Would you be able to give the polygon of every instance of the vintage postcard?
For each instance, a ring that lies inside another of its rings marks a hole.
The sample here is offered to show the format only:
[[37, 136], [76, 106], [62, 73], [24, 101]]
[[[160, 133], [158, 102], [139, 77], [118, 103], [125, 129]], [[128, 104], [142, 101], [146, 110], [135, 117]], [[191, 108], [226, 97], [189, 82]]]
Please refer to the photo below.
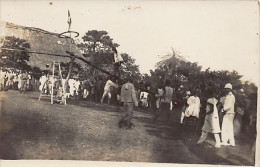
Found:
[[257, 136], [257, 123], [259, 126], [259, 114], [257, 110], [259, 86], [259, 1], [131, 1], [43, 0], [36, 1], [18, 0], [1, 0], [0, 5], [0, 160], [0, 166], [83, 166], [197, 166], [201, 165], [212, 166], [259, 166], [259, 133]]

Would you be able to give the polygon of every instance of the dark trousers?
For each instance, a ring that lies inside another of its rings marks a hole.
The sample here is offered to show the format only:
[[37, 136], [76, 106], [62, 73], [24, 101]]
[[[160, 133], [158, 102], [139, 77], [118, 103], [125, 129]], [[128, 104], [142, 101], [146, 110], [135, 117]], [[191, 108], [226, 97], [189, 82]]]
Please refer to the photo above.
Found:
[[130, 126], [131, 120], [133, 117], [133, 113], [134, 105], [131, 101], [131, 103], [124, 103], [123, 107], [124, 111], [124, 113], [119, 122], [119, 124], [124, 124], [122, 123], [126, 122], [126, 125], [129, 126]]
[[101, 97], [103, 93], [103, 90], [99, 88], [100, 89], [96, 89], [95, 92], [94, 96], [95, 98], [95, 102], [98, 103], [100, 102]]
[[161, 102], [159, 109], [155, 114], [154, 119], [155, 122], [160, 116], [164, 115], [167, 121], [169, 121], [170, 117], [170, 103], [167, 103]]

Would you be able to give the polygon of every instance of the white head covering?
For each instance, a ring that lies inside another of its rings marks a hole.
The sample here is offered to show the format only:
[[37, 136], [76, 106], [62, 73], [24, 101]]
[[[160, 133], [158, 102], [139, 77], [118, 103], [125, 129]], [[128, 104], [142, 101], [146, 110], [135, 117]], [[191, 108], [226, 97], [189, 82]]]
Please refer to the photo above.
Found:
[[224, 88], [231, 89], [232, 91], [232, 85], [229, 83], [227, 83]]

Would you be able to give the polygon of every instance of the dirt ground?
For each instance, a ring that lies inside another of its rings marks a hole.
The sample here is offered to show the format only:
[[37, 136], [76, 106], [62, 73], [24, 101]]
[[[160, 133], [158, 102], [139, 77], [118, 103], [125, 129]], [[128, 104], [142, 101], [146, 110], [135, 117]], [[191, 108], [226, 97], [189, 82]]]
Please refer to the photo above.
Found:
[[235, 147], [227, 146], [223, 146], [220, 148], [214, 148], [214, 139], [210, 135], [202, 145], [196, 145], [197, 136], [187, 139], [183, 139], [180, 135], [182, 131], [174, 120], [178, 119], [179, 111], [173, 111], [171, 117], [171, 122], [167, 123], [161, 118], [155, 123], [152, 122], [152, 114], [147, 111], [135, 111], [133, 121], [136, 127], [132, 129], [118, 128], [117, 123], [120, 118], [122, 108], [117, 106], [112, 106], [105, 104], [96, 104], [92, 102], [70, 100], [67, 105], [55, 104], [51, 105], [49, 97], [47, 97], [38, 102], [39, 92], [28, 92], [21, 94], [17, 91], [10, 91], [0, 92], [0, 159], [11, 160], [23, 159], [38, 160], [76, 160], [109, 161], [142, 162], [171, 163], [204, 164], [254, 165], [254, 154], [250, 149], [252, 141], [244, 135], [237, 138]]

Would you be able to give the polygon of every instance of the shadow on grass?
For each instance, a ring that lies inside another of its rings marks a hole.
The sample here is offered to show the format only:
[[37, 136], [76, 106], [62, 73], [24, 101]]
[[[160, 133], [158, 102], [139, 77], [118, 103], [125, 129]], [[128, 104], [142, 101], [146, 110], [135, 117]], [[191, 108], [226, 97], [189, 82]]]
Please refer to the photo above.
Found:
[[[24, 159], [23, 156], [22, 150], [19, 150], [24, 143], [28, 142], [28, 141], [37, 145], [41, 142], [44, 143], [48, 143], [53, 146], [53, 143], [57, 143], [58, 147], [60, 148], [62, 147], [66, 149], [70, 149], [74, 140], [75, 133], [75, 129], [66, 125], [57, 123], [50, 120], [44, 120], [44, 118], [41, 114], [28, 112], [27, 114], [25, 110], [20, 112], [22, 113], [15, 114], [11, 112], [2, 111], [1, 120], [0, 143], [0, 158], [3, 159], [9, 160]], [[39, 148], [35, 148], [36, 151]], [[34, 153], [37, 154], [37, 151]]]

